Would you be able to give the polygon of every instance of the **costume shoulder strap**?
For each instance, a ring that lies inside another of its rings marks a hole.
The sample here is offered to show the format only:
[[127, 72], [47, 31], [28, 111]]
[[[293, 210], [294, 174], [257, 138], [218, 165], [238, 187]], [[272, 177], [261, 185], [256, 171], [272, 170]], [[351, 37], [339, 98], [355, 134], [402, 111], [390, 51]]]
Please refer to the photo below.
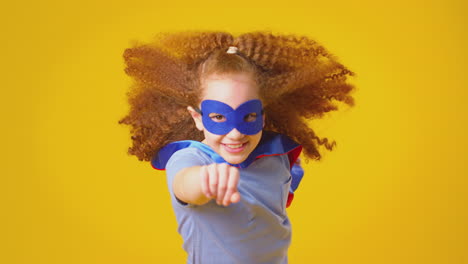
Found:
[[152, 159], [151, 164], [154, 169], [161, 170], [165, 170], [167, 163], [173, 154], [178, 151], [182, 149], [189, 148], [195, 148], [199, 149], [209, 156], [213, 161], [217, 163], [221, 163], [225, 162], [224, 159], [211, 149], [209, 146], [197, 141], [189, 140], [179, 141], [173, 142], [167, 145], [160, 150]]

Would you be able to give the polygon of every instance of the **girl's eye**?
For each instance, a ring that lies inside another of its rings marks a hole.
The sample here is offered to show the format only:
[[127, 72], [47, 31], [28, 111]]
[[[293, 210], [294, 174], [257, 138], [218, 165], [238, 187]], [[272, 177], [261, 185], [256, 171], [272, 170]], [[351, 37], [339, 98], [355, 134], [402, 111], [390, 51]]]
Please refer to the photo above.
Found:
[[212, 113], [212, 114], [209, 115], [209, 116], [213, 121], [218, 122], [223, 122], [225, 121], [225, 117], [223, 115], [219, 114]]
[[251, 113], [249, 114], [244, 117], [244, 121], [248, 122], [252, 122], [256, 121], [257, 117], [257, 114], [255, 113]]

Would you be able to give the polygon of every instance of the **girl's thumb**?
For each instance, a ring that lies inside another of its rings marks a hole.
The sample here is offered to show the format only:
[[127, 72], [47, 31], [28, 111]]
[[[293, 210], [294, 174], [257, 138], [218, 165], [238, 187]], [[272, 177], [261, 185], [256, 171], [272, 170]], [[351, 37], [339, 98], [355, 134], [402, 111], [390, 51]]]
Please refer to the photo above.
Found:
[[232, 203], [236, 203], [239, 202], [241, 197], [240, 198], [240, 193], [238, 192], [236, 192], [232, 194], [230, 200]]

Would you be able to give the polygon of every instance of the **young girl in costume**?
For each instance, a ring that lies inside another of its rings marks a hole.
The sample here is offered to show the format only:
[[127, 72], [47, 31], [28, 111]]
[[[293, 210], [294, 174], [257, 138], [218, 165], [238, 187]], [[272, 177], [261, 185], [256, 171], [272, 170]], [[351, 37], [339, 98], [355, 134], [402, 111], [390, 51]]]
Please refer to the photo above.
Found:
[[133, 146], [129, 148], [129, 154], [136, 155], [140, 160], [149, 161], [155, 169], [166, 170], [168, 186], [180, 233], [184, 241], [183, 247], [188, 254], [188, 263], [287, 263], [287, 252], [291, 239], [291, 226], [286, 211], [302, 176], [297, 159], [302, 149], [306, 158], [317, 160], [321, 158], [319, 146], [332, 150], [334, 143], [316, 135], [307, 122], [337, 108], [335, 102], [340, 101], [353, 106], [353, 99], [350, 94], [354, 87], [345, 80], [354, 73], [340, 63], [320, 45], [309, 38], [260, 32], [249, 33], [236, 36], [222, 32], [185, 32], [159, 35], [152, 43], [135, 45], [125, 51], [126, 73], [136, 80], [129, 94], [130, 113], [119, 122], [131, 126]]

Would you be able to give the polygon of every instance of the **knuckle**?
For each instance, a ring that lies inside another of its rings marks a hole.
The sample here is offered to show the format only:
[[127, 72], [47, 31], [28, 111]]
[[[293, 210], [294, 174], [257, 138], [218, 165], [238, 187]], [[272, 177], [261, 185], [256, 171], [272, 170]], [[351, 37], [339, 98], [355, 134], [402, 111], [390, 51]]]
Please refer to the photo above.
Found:
[[210, 176], [211, 181], [216, 182], [218, 181], [218, 174], [216, 173], [211, 173]]
[[215, 173], [217, 170], [215, 166], [211, 166], [207, 169], [209, 169], [210, 173]]
[[236, 182], [231, 181], [228, 186], [228, 189], [231, 190], [236, 190], [237, 184], [236, 186]]
[[225, 172], [227, 171], [227, 167], [228, 165], [224, 163], [220, 164], [219, 163], [218, 170], [221, 172]]
[[238, 169], [236, 167], [232, 166], [231, 165], [229, 169], [231, 173], [237, 173], [238, 171]]
[[206, 168], [207, 167], [202, 167], [200, 171], [200, 174], [202, 178], [206, 178], [208, 175]]

